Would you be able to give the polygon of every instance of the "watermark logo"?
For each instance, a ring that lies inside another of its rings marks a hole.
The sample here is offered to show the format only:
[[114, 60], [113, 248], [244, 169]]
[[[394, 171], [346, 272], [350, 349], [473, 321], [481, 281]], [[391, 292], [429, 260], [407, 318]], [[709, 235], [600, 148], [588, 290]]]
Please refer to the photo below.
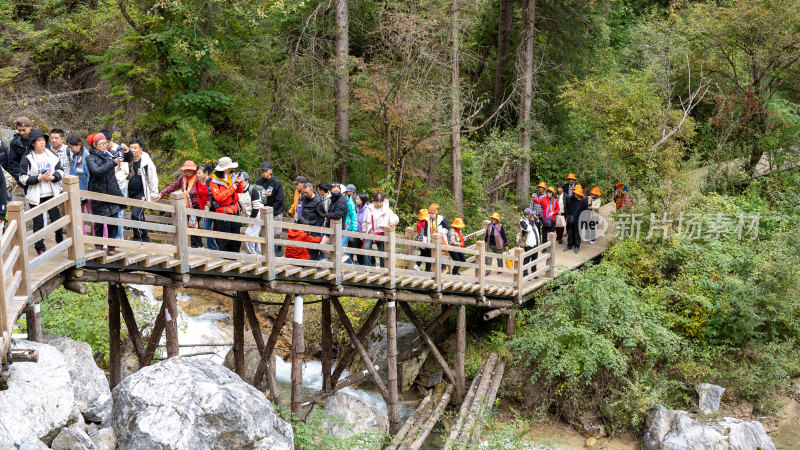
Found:
[[737, 215], [722, 213], [705, 214], [693, 213], [686, 214], [680, 213], [678, 217], [670, 218], [665, 211], [660, 215], [652, 213], [647, 217], [642, 213], [623, 213], [616, 216], [616, 237], [623, 239], [638, 239], [644, 236], [648, 239], [666, 239], [671, 236], [697, 240], [701, 239], [712, 240], [728, 239], [735, 238], [739, 240], [747, 239], [756, 240], [759, 233], [760, 215]]
[[604, 237], [609, 227], [609, 221], [599, 214], [590, 210], [585, 210], [579, 215], [578, 222], [578, 227], [580, 236], [583, 241], [592, 241]]

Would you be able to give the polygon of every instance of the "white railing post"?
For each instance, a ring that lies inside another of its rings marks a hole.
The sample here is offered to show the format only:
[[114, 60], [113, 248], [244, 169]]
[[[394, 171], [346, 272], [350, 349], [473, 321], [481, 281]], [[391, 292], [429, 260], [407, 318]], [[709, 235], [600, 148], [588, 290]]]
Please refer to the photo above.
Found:
[[343, 255], [342, 238], [341, 219], [334, 219], [330, 220], [331, 233], [331, 243], [334, 249], [333, 256], [334, 284], [338, 285], [342, 283], [342, 270], [343, 260], [342, 262]]
[[266, 280], [271, 281], [275, 279], [275, 259], [276, 257], [274, 248], [274, 216], [272, 207], [263, 207], [261, 210], [262, 219], [264, 223], [262, 231], [262, 236], [264, 240], [262, 244], [262, 254], [266, 257], [265, 264], [268, 270], [264, 276]]
[[69, 258], [74, 261], [77, 268], [82, 267], [85, 263], [85, 249], [83, 241], [84, 228], [81, 210], [81, 203], [79, 183], [78, 177], [71, 175], [67, 175], [62, 180], [64, 191], [68, 194], [68, 198], [64, 208], [65, 214], [70, 217], [70, 223], [66, 228], [66, 237], [72, 239], [72, 244], [68, 250]]
[[180, 260], [180, 265], [175, 268], [178, 273], [187, 273], [189, 270], [189, 258], [187, 212], [185, 194], [181, 191], [177, 192], [173, 192], [170, 196], [171, 202], [175, 209], [173, 217], [173, 224], [175, 227], [174, 244], [177, 249], [176, 259]]
[[387, 266], [389, 279], [387, 287], [390, 289], [395, 289], [396, 285], [396, 232], [394, 227], [390, 227], [386, 232], [387, 241], [385, 246], [388, 250], [388, 262]]
[[[517, 268], [516, 272], [514, 275], [514, 280], [516, 283], [518, 294], [518, 299], [520, 299], [522, 295], [523, 290], [524, 278], [524, 257], [525, 249], [517, 247], [515, 251], [516, 268]], [[528, 270], [534, 271], [537, 270], [535, 265]]]
[[556, 233], [549, 233], [548, 238], [550, 243], [549, 256], [549, 264], [548, 277], [554, 280], [555, 276], [555, 266], [556, 244]]
[[436, 232], [431, 236], [434, 241], [435, 246], [433, 250], [434, 262], [435, 265], [434, 270], [435, 277], [434, 278], [435, 282], [434, 289], [437, 292], [441, 292], [442, 288], [442, 274], [441, 261], [442, 255], [441, 244], [441, 233]]
[[484, 285], [486, 269], [485, 258], [486, 254], [485, 249], [486, 241], [477, 241], [476, 244], [476, 248], [478, 252], [477, 256], [478, 270], [477, 279], [478, 277], [478, 283], [480, 287], [479, 291], [480, 295], [483, 295], [485, 290]]
[[28, 272], [29, 260], [26, 225], [24, 219], [24, 206], [22, 202], [18, 201], [12, 201], [7, 206], [7, 214], [9, 223], [16, 221], [17, 225], [15, 234], [14, 245], [19, 245], [20, 253], [14, 266], [14, 271], [21, 271], [21, 283], [15, 295], [19, 295], [21, 291], [27, 297], [31, 295], [30, 286], [30, 277]]
[[[8, 317], [7, 312], [6, 283], [5, 270], [3, 269], [4, 265], [4, 259], [2, 253], [0, 253], [0, 364], [6, 364], [5, 357], [5, 350], [2, 344], [6, 336], [6, 332], [9, 332], [8, 338], [10, 339], [10, 333], [12, 325], [6, 322]], [[4, 369], [0, 367], [0, 372]]]

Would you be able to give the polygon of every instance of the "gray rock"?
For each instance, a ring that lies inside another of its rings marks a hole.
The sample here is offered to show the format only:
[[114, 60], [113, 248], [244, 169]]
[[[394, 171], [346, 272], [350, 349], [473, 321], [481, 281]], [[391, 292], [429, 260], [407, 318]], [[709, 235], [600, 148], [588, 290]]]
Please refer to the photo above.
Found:
[[96, 450], [114, 450], [117, 445], [117, 436], [113, 429], [109, 427], [110, 428], [103, 428], [89, 433], [90, 438], [94, 444]]
[[346, 438], [369, 431], [380, 432], [388, 432], [388, 420], [387, 416], [373, 408], [355, 396], [340, 392], [326, 399], [324, 411], [330, 418], [325, 421], [324, 427], [329, 433], [342, 438]]
[[722, 394], [725, 392], [725, 388], [712, 384], [704, 383], [695, 386], [695, 389], [698, 394], [698, 408], [701, 413], [707, 415], [711, 415], [717, 413], [719, 409]]
[[[364, 341], [368, 354], [375, 365], [379, 365], [387, 359], [387, 338], [385, 325], [378, 325], [370, 331]], [[422, 351], [416, 356], [399, 364], [399, 383], [402, 390], [410, 388], [416, 379], [429, 354], [429, 350], [424, 344], [420, 344]], [[402, 322], [397, 322], [397, 346], [399, 352], [412, 343], [419, 335], [413, 324]], [[350, 372], [353, 373], [364, 369], [363, 362], [358, 358], [350, 367]], [[382, 379], [386, 379], [387, 373], [385, 369], [381, 373]], [[364, 384], [372, 384], [371, 377], [368, 377]]]
[[[250, 332], [246, 332], [244, 342], [244, 379], [247, 380], [252, 381], [261, 358], [261, 354], [258, 350], [255, 340]], [[226, 355], [222, 365], [230, 370], [234, 370], [234, 352], [232, 348]], [[266, 390], [266, 377], [262, 377], [261, 384], [257, 388], [263, 392]]]
[[46, 450], [49, 448], [41, 440], [35, 439], [26, 439], [19, 443], [17, 447], [18, 450]]
[[271, 403], [258, 390], [242, 381], [237, 375], [217, 364], [203, 359], [176, 357], [142, 369], [125, 379], [113, 390], [113, 413], [112, 424], [121, 449], [190, 449], [194, 450], [235, 448], [240, 449], [293, 449], [293, 431], [290, 425], [277, 416]]
[[53, 441], [51, 448], [54, 450], [94, 450], [95, 446], [89, 436], [77, 426], [64, 427]]
[[722, 418], [708, 424], [702, 423], [689, 417], [687, 413], [683, 411], [673, 412], [662, 406], [648, 412], [646, 419], [646, 430], [642, 440], [643, 448], [647, 450], [653, 449], [664, 450], [681, 450], [697, 448], [702, 448], [720, 450], [749, 450], [759, 448], [763, 450], [774, 450], [775, 446], [759, 421], [747, 422], [732, 418]]
[[86, 343], [76, 341], [62, 335], [48, 335], [43, 338], [44, 342], [57, 348], [64, 356], [70, 375], [76, 405], [88, 421], [100, 423], [109, 418], [111, 409], [111, 394], [108, 382], [103, 371], [96, 365], [91, 347]]
[[38, 363], [20, 362], [10, 365], [9, 389], [0, 392], [0, 443], [19, 443], [31, 438], [42, 440], [45, 444], [49, 444], [67, 423], [74, 406], [74, 397], [67, 365], [63, 355], [54, 346], [18, 339], [12, 339], [12, 348], [34, 349], [38, 351]]

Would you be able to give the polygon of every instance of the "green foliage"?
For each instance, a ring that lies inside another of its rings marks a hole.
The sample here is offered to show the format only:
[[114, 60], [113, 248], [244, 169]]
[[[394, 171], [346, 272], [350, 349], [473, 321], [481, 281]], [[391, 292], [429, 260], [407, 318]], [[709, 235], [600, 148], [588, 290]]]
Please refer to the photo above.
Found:
[[763, 228], [757, 240], [728, 238], [713, 239], [621, 240], [611, 246], [601, 264], [560, 277], [555, 290], [544, 297], [534, 311], [526, 312], [516, 338], [509, 343], [516, 363], [526, 369], [537, 386], [556, 400], [552, 407], [569, 418], [588, 412], [600, 418], [610, 430], [638, 429], [647, 409], [658, 403], [677, 408], [691, 408], [692, 387], [699, 382], [713, 382], [727, 387], [731, 396], [746, 399], [764, 412], [774, 410], [773, 396], [800, 374], [800, 307], [796, 300], [800, 290], [797, 268], [800, 263], [800, 239], [796, 233], [800, 212], [796, 199], [800, 174], [754, 183], [739, 197], [695, 195], [687, 205], [696, 213], [761, 214]]
[[91, 346], [96, 358], [100, 363], [107, 364], [109, 360], [109, 342], [108, 319], [107, 287], [105, 283], [87, 283], [88, 291], [84, 296], [59, 287], [51, 295], [41, 302], [41, 318], [43, 332], [47, 334], [63, 334], [75, 340], [85, 342]]
[[[366, 449], [380, 449], [387, 438], [388, 434], [375, 429], [356, 434], [348, 438], [341, 438], [327, 431], [330, 426], [348, 427], [339, 417], [327, 415], [321, 408], [313, 408], [304, 421], [298, 421], [294, 423], [294, 443], [302, 449], [321, 450], [347, 450], [355, 448]], [[278, 414], [289, 422], [292, 416], [292, 412], [285, 408], [276, 407]]]

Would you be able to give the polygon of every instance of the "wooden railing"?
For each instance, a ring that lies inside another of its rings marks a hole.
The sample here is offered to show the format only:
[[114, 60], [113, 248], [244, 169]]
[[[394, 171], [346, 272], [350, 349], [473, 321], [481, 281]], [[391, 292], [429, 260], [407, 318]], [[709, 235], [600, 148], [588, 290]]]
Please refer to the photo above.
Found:
[[[282, 277], [329, 283], [339, 285], [343, 283], [362, 284], [391, 289], [397, 288], [423, 290], [439, 293], [454, 287], [469, 285], [469, 295], [499, 295], [519, 299], [533, 287], [532, 279], [539, 276], [554, 277], [553, 241], [526, 252], [518, 248], [505, 255], [488, 252], [480, 230], [467, 236], [478, 239], [476, 243], [464, 248], [444, 244], [439, 234], [432, 235], [431, 242], [416, 241], [411, 230], [398, 237], [394, 229], [385, 230], [384, 236], [342, 230], [340, 221], [332, 220], [329, 228], [303, 225], [275, 220], [272, 208], [262, 208], [259, 217], [236, 216], [187, 208], [183, 192], [173, 193], [168, 201], [151, 202], [79, 190], [77, 177], [67, 176], [63, 179], [64, 193], [25, 212], [21, 201], [8, 204], [8, 222], [0, 244], [0, 349], [5, 359], [13, 321], [28, 302], [35, 286], [68, 267], [82, 267], [92, 246], [112, 246], [125, 254], [125, 264], [159, 265], [184, 274], [192, 270], [248, 273], [260, 275], [266, 280], [274, 280], [280, 267]], [[137, 206], [146, 210], [148, 219], [141, 221], [81, 213], [81, 198], [121, 205], [123, 209]], [[106, 238], [85, 233], [85, 222], [121, 226], [125, 228], [146, 230], [153, 235], [153, 243]], [[190, 248], [191, 237], [207, 238], [257, 244], [261, 254]], [[258, 236], [245, 235], [239, 232], [229, 233], [203, 229], [202, 218], [260, 227]], [[313, 253], [322, 252], [327, 256], [322, 260], [295, 259], [276, 255], [274, 246], [305, 248]], [[63, 208], [64, 216], [34, 233], [27, 228], [34, 217], [47, 213], [52, 208]], [[58, 229], [64, 229], [64, 239], [59, 243], [48, 242], [48, 251], [33, 257], [28, 250], [39, 240], [49, 240]], [[319, 236], [326, 236], [324, 243], [297, 242], [285, 238], [287, 230], [299, 230]], [[343, 247], [343, 238], [371, 241], [379, 248]], [[448, 252], [464, 253], [466, 262], [455, 261], [448, 257]], [[198, 228], [189, 228], [187, 222], [192, 215], [197, 218]], [[523, 260], [538, 251], [540, 256], [526, 265]], [[458, 276], [443, 269], [455, 267], [462, 271]], [[492, 262], [501, 261], [501, 267], [488, 265], [487, 256]], [[377, 264], [359, 262], [360, 255]], [[110, 262], [114, 257], [104, 255], [101, 261]], [[430, 256], [421, 256], [422, 250], [430, 250]], [[353, 264], [344, 262], [348, 256]], [[433, 270], [424, 270], [428, 264]]]

